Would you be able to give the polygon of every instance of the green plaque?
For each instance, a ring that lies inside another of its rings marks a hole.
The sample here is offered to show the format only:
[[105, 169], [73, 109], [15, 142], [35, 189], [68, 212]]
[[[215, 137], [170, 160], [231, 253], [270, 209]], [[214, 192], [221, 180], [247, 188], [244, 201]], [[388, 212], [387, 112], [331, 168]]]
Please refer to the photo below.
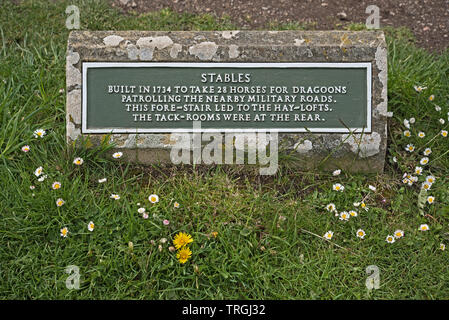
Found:
[[350, 131], [371, 133], [371, 63], [225, 63], [133, 62], [83, 62], [82, 67], [83, 74], [82, 111], [82, 133], [138, 133], [193, 132], [193, 121], [201, 121], [201, 132], [243, 132], [267, 130], [276, 130], [280, 132], [299, 132], [342, 133]]

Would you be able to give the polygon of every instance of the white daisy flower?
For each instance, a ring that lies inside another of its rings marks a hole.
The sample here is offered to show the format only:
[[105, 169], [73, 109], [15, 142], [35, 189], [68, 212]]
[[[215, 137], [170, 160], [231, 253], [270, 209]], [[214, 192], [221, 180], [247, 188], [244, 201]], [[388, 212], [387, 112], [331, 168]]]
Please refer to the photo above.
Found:
[[180, 204], [177, 202], [174, 203], [174, 208], [176, 208], [176, 209], [180, 207]]
[[148, 198], [150, 202], [154, 204], [155, 203], [159, 202], [159, 197], [157, 195], [153, 194], [148, 197]]
[[33, 134], [35, 138], [43, 138], [45, 136], [46, 132], [46, 131], [42, 129], [38, 129], [34, 131]]
[[420, 175], [422, 174], [423, 168], [418, 166], [416, 166], [415, 169], [415, 174]]
[[430, 175], [426, 177], [426, 182], [431, 183], [429, 184], [433, 184], [434, 183], [436, 179], [433, 175]]
[[433, 95], [430, 95], [428, 99], [429, 101], [433, 101], [435, 98], [436, 97], [432, 94]]
[[423, 152], [424, 155], [427, 156], [431, 154], [432, 152], [431, 148], [426, 148]]
[[99, 179], [98, 182], [99, 183], [103, 183], [107, 181], [107, 178], [101, 178], [103, 179]]
[[39, 183], [40, 182], [44, 181], [47, 177], [47, 175], [43, 175], [39, 178], [38, 179]]
[[410, 137], [411, 136], [411, 132], [409, 130], [405, 130], [403, 133], [404, 136], [406, 137]]
[[430, 230], [429, 226], [426, 224], [421, 224], [419, 228], [420, 231], [426, 231]]
[[68, 232], [69, 232], [67, 227], [65, 227], [60, 230], [60, 235], [65, 238], [66, 236], [67, 238]]
[[366, 234], [364, 230], [360, 229], [358, 229], [356, 233], [357, 237], [358, 237], [362, 239], [364, 239], [364, 238]]
[[142, 207], [137, 210], [138, 212], [138, 213], [142, 214], [145, 213], [146, 209]]
[[82, 158], [78, 157], [74, 159], [73, 163], [76, 165], [82, 165], [84, 161]]
[[371, 185], [369, 185], [369, 189], [373, 191], [376, 191], [376, 187], [375, 187]]
[[149, 216], [145, 211], [142, 215], [143, 219], [148, 219]]
[[440, 250], [444, 251], [446, 249], [446, 245], [442, 243], [440, 245]]
[[418, 86], [414, 86], [414, 88], [417, 92], [421, 92], [426, 89], [428, 88], [426, 87]]
[[351, 217], [357, 217], [358, 215], [357, 211], [353, 210], [350, 210], [349, 213]]
[[121, 197], [117, 194], [111, 194], [110, 198], [114, 199], [115, 200], [119, 200], [120, 198]]
[[91, 221], [89, 222], [87, 227], [90, 232], [92, 232], [93, 231], [95, 226], [93, 222]]
[[427, 199], [427, 201], [429, 204], [433, 204], [435, 200], [435, 197], [431, 196], [428, 196]]
[[365, 203], [363, 201], [360, 205], [360, 207], [366, 211], [368, 211], [369, 210]]
[[445, 122], [445, 120], [441, 118], [440, 117], [439, 122], [442, 124], [446, 123]]
[[35, 175], [35, 176], [39, 177], [43, 172], [43, 170], [42, 166], [41, 166], [37, 168], [34, 173]]
[[64, 205], [65, 203], [65, 202], [62, 198], [58, 198], [56, 201], [57, 208], [58, 207], [60, 207]]
[[344, 190], [344, 186], [338, 183], [333, 185], [333, 189], [334, 191], [338, 191], [342, 192]]
[[333, 236], [334, 233], [332, 231], [328, 231], [324, 234], [324, 238], [328, 240], [331, 240]]
[[27, 152], [31, 151], [30, 150], [30, 146], [28, 145], [26, 145], [22, 147], [21, 150], [26, 153]]
[[404, 122], [403, 122], [405, 127], [408, 129], [410, 129], [410, 124], [409, 120], [405, 119], [404, 118]]
[[394, 237], [397, 239], [402, 238], [404, 235], [404, 231], [399, 229], [394, 232]]
[[341, 212], [340, 215], [339, 219], [343, 221], [348, 221], [350, 217], [350, 214], [348, 212], [344, 211], [345, 212]]
[[409, 123], [412, 124], [414, 124], [416, 120], [415, 119], [414, 117], [413, 117], [409, 119]]
[[408, 144], [405, 149], [405, 150], [409, 152], [413, 152], [415, 149], [415, 148], [412, 144]]
[[61, 183], [56, 181], [56, 183], [55, 181], [52, 185], [52, 189], [55, 190], [60, 189], [61, 187]]
[[443, 131], [442, 129], [441, 134], [443, 137], [447, 137], [448, 135], [448, 131], [444, 130]]
[[333, 173], [333, 176], [337, 176], [341, 174], [341, 170], [339, 169], [334, 171], [333, 171], [332, 175]]
[[422, 165], [426, 165], [429, 161], [429, 158], [427, 157], [423, 157], [420, 161], [421, 166]]
[[392, 243], [396, 242], [395, 241], [395, 238], [393, 236], [389, 235], [386, 237], [386, 241], [391, 244]]
[[30, 187], [30, 190], [34, 190], [35, 188], [34, 184], [33, 186], [32, 184]]
[[122, 157], [123, 155], [123, 153], [121, 152], [115, 152], [113, 155], [112, 154], [113, 158], [117, 159]]
[[397, 163], [397, 159], [394, 155], [393, 160], [394, 161], [392, 162]]
[[418, 133], [418, 137], [420, 138], [424, 138], [426, 136], [424, 132], [423, 133], [422, 131]]
[[431, 188], [432, 184], [427, 182], [423, 182], [422, 185], [422, 187], [421, 188], [425, 190], [429, 190]]
[[335, 204], [331, 203], [327, 205], [326, 208], [327, 211], [332, 212], [336, 210], [336, 208]]
[[435, 109], [438, 113], [439, 112], [441, 111], [441, 107], [437, 105], [435, 105]]

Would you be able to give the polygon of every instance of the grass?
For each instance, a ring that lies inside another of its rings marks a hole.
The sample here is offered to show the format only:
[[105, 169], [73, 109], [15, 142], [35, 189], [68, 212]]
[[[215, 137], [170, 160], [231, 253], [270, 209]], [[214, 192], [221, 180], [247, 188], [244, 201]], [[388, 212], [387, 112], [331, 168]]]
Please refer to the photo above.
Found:
[[[282, 164], [276, 176], [260, 177], [252, 170], [239, 167], [180, 167], [161, 166], [141, 167], [112, 160], [108, 147], [74, 149], [65, 145], [65, 93], [59, 90], [64, 88], [66, 39], [69, 31], [65, 29], [65, 8], [68, 2], [23, 1], [19, 6], [3, 0], [0, 15], [0, 180], [2, 188], [0, 195], [0, 298], [5, 299], [408, 299], [449, 299], [448, 252], [439, 249], [440, 242], [448, 244], [449, 196], [449, 173], [448, 140], [439, 135], [440, 130], [448, 127], [449, 95], [448, 90], [449, 52], [433, 55], [415, 47], [409, 32], [387, 28], [389, 50], [388, 83], [389, 109], [395, 113], [389, 124], [388, 164], [383, 175], [358, 175], [345, 172], [336, 177], [329, 173], [300, 172]], [[236, 29], [227, 19], [173, 13], [167, 10], [145, 15], [123, 15], [99, 1], [79, 1], [82, 29], [203, 30]], [[181, 231], [190, 233], [195, 241], [190, 245], [194, 256], [185, 264], [180, 264], [168, 249], [175, 234]], [[410, 187], [401, 183], [403, 172], [412, 173], [425, 147], [432, 147], [430, 161], [419, 181]], [[360, 215], [344, 222], [325, 210], [327, 204], [333, 202], [340, 211], [353, 209], [353, 202], [366, 201], [369, 211], [358, 209]], [[432, 173], [438, 180], [428, 192], [436, 197], [436, 203], [419, 207], [420, 186], [423, 178]], [[79, 290], [68, 290], [65, 285], [68, 274], [64, 271], [69, 264], [79, 266], [82, 284]], [[380, 271], [380, 289], [368, 291], [365, 286], [368, 265], [377, 265]], [[390, 245], [384, 240], [397, 229], [405, 230], [405, 236]], [[412, 138], [404, 137], [403, 119], [417, 118], [411, 127]], [[38, 183], [33, 170], [42, 165], [47, 179]], [[332, 184], [339, 182], [346, 186], [343, 193], [332, 192]], [[47, 133], [42, 139], [33, 137], [33, 131], [43, 127]], [[136, 211], [141, 205], [147, 209], [150, 217], [145, 220]], [[331, 242], [320, 238], [328, 229], [335, 232]], [[158, 204], [150, 204], [147, 197], [154, 193], [160, 196]], [[368, 233], [363, 241], [354, 233], [361, 227]], [[82, 166], [74, 166], [73, 159], [78, 156], [86, 160]], [[417, 227], [424, 222], [430, 226], [430, 231], [420, 232]], [[417, 150], [411, 154], [403, 148], [412, 142]], [[61, 227], [69, 227], [68, 238], [60, 237]], [[50, 189], [54, 180], [63, 183], [60, 190]], [[417, 94], [413, 85], [427, 86], [426, 90]], [[93, 232], [87, 231], [87, 223], [92, 220], [96, 226]], [[57, 197], [67, 202], [59, 209], [55, 204]], [[21, 146], [28, 144], [31, 152], [21, 152]], [[416, 137], [418, 131], [426, 132], [426, 139]], [[120, 200], [110, 199], [111, 193], [120, 194]], [[107, 182], [100, 184], [96, 181], [107, 176]], [[179, 210], [173, 207], [175, 200], [181, 204]], [[430, 94], [436, 95], [433, 103], [428, 100]], [[442, 111], [436, 112], [434, 104], [440, 105]], [[294, 23], [281, 28], [295, 29]], [[162, 225], [165, 218], [171, 222], [168, 226]], [[368, 185], [377, 186], [376, 191], [369, 190]]]

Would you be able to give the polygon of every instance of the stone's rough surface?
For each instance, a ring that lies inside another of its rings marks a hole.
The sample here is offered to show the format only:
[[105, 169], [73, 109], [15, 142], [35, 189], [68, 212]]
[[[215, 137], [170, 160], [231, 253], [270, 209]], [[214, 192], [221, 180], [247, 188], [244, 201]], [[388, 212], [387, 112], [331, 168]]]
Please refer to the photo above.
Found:
[[89, 139], [91, 144], [98, 144], [108, 137], [124, 154], [124, 159], [145, 163], [161, 162], [170, 162], [170, 151], [175, 139], [173, 134], [166, 133], [156, 134], [113, 134], [109, 136], [102, 134], [82, 134], [81, 127], [82, 62], [89, 62], [263, 62], [369, 62], [372, 66], [372, 131], [368, 133], [351, 134], [329, 133], [279, 133], [279, 151], [285, 150], [297, 156], [302, 170], [318, 166], [331, 170], [337, 168], [353, 171], [374, 172], [381, 172], [384, 166], [387, 140], [387, 117], [392, 115], [387, 111], [387, 51], [383, 32], [374, 31], [360, 31], [356, 32], [336, 31], [212, 31], [208, 32], [184, 31], [171, 32], [153, 31], [72, 31], [69, 36], [66, 67], [67, 101], [66, 110], [67, 142], [72, 143], [83, 136]]

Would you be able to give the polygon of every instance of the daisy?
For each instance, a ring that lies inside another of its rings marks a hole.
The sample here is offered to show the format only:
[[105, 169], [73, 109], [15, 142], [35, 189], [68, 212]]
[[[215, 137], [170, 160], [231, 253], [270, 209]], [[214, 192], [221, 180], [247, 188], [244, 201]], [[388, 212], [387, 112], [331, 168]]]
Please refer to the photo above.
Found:
[[176, 208], [176, 209], [180, 207], [180, 204], [177, 202], [174, 203], [174, 208]]
[[427, 231], [429, 230], [429, 226], [426, 224], [421, 224], [419, 228], [420, 231]]
[[107, 178], [101, 178], [103, 179], [99, 179], [98, 182], [99, 183], [103, 183], [107, 181]]
[[397, 163], [397, 159], [394, 155], [393, 160], [393, 162]]
[[182, 264], [186, 263], [189, 258], [191, 257], [192, 253], [192, 251], [187, 247], [185, 247], [178, 251], [177, 256], [176, 256], [180, 263]]
[[431, 175], [426, 177], [426, 182], [431, 183], [429, 184], [433, 184], [435, 181], [435, 177]]
[[365, 203], [363, 202], [360, 204], [361, 208], [362, 208], [366, 211], [368, 211], [369, 210]]
[[362, 239], [364, 239], [364, 238], [366, 234], [364, 230], [360, 229], [358, 229], [356, 233], [357, 237], [358, 237]]
[[423, 132], [419, 132], [418, 135], [419, 138], [424, 138], [425, 137], [425, 133]]
[[138, 212], [138, 213], [142, 214], [145, 213], [146, 210], [144, 210], [146, 209], [142, 207], [137, 210]]
[[35, 176], [39, 177], [43, 172], [43, 170], [42, 166], [41, 166], [37, 168], [34, 173], [35, 175]]
[[431, 148], [426, 148], [423, 153], [426, 157], [427, 156], [431, 154], [432, 152]]
[[443, 131], [442, 129], [441, 134], [443, 137], [447, 137], [448, 135], [448, 131], [444, 130]]
[[145, 211], [142, 215], [143, 219], [148, 219], [149, 216]]
[[170, 224], [169, 220], [165, 219], [164, 221], [163, 219], [163, 224], [166, 225], [166, 226]]
[[350, 217], [350, 214], [347, 212], [345, 211], [340, 213], [340, 217], [339, 219], [343, 221], [344, 219], [344, 221], [348, 221]]
[[373, 191], [376, 191], [376, 187], [375, 187], [371, 185], [369, 185], [369, 189]]
[[82, 158], [78, 157], [74, 159], [73, 163], [76, 165], [82, 165], [84, 161]]
[[403, 133], [404, 136], [406, 137], [410, 137], [411, 136], [411, 132], [409, 130], [405, 130]]
[[422, 167], [417, 166], [416, 168], [415, 166], [415, 172], [414, 170], [415, 174], [420, 175], [422, 174], [422, 169], [423, 171]]
[[65, 238], [66, 236], [67, 238], [68, 232], [69, 232], [67, 227], [65, 227], [60, 230], [60, 235]]
[[150, 202], [154, 204], [155, 203], [159, 202], [159, 197], [157, 195], [153, 194], [148, 197], [148, 198]]
[[413, 117], [409, 119], [410, 124], [414, 124], [416, 120], [415, 119], [414, 117]]
[[46, 132], [46, 131], [42, 129], [38, 129], [34, 131], [33, 134], [35, 138], [43, 138], [45, 136]]
[[167, 241], [167, 239], [165, 238], [161, 238], [160, 241], [160, 243], [165, 244]]
[[427, 157], [423, 157], [420, 161], [421, 166], [422, 165], [426, 165], [429, 161], [429, 158]]
[[332, 231], [328, 231], [324, 234], [324, 238], [328, 240], [331, 240], [333, 236], [334, 233]]
[[344, 186], [342, 186], [342, 185], [338, 183], [333, 185], [333, 190], [342, 192], [344, 190]]
[[56, 201], [56, 205], [59, 207], [60, 207], [65, 204], [65, 202], [62, 198], [58, 198]]
[[424, 182], [422, 185], [422, 189], [427, 190], [429, 190], [430, 189], [432, 184], [427, 182]]
[[415, 148], [412, 144], [408, 144], [405, 149], [405, 150], [409, 152], [413, 152]]
[[341, 170], [339, 169], [334, 171], [333, 171], [332, 175], [333, 173], [333, 176], [337, 176], [341, 174]]
[[91, 221], [89, 222], [87, 227], [90, 232], [92, 232], [93, 231], [95, 226], [93, 222]]
[[399, 229], [394, 232], [394, 237], [397, 239], [402, 238], [404, 236], [404, 232], [403, 230], [399, 230]]
[[427, 199], [427, 201], [429, 204], [433, 204], [435, 200], [435, 197], [431, 196], [428, 196]]
[[441, 111], [441, 107], [437, 105], [435, 105], [435, 109], [438, 113], [439, 112]]
[[176, 249], [179, 249], [183, 247], [192, 242], [193, 242], [193, 238], [189, 234], [181, 232], [179, 232], [179, 233], [175, 235], [175, 237], [173, 241], [174, 246], [175, 244]]
[[426, 87], [418, 86], [414, 86], [414, 88], [417, 92], [421, 92], [426, 89], [428, 88]]
[[59, 182], [54, 182], [52, 185], [52, 189], [55, 190], [60, 189], [61, 187], [61, 183]]
[[354, 210], [350, 210], [349, 213], [351, 217], [357, 217], [358, 215], [358, 213]]
[[440, 250], [444, 251], [446, 247], [445, 244], [441, 243], [440, 246]]
[[22, 147], [21, 150], [26, 153], [27, 152], [31, 151], [30, 150], [30, 146], [28, 145], [26, 145]]
[[446, 123], [445, 122], [445, 120], [441, 118], [440, 117], [439, 122], [442, 124]]
[[410, 179], [407, 178], [403, 178], [402, 180], [403, 184], [409, 184], [411, 182]]
[[29, 190], [34, 190], [35, 188], [34, 184], [33, 186], [32, 184], [29, 188], [31, 189]]
[[403, 122], [405, 127], [408, 129], [410, 129], [410, 124], [409, 120], [405, 119], [404, 118], [404, 122]]
[[428, 99], [429, 101], [433, 101], [435, 97], [434, 95], [430, 95]]
[[120, 158], [124, 155], [123, 154], [122, 152], [117, 152], [113, 154], [112, 157], [116, 159]]
[[326, 206], [327, 211], [332, 212], [336, 210], [336, 208], [335, 204], [331, 203]]
[[396, 242], [395, 241], [395, 238], [393, 236], [389, 235], [386, 237], [386, 241], [391, 244], [392, 243]]
[[44, 181], [47, 177], [47, 175], [43, 175], [37, 180], [40, 182]]
[[110, 198], [117, 200], [121, 199], [119, 198], [121, 197], [117, 194], [111, 194]]

